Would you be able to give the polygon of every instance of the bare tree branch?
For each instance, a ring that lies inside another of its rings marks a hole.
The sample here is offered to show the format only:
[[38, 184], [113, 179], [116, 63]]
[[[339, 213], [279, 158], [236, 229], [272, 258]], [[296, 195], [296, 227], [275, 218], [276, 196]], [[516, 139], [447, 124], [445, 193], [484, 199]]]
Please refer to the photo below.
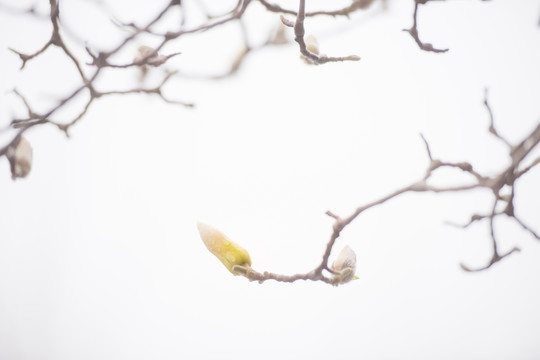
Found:
[[[413, 15], [413, 25], [408, 29], [402, 29], [409, 33], [415, 41], [419, 47], [421, 49], [425, 51], [437, 53], [443, 53], [448, 51], [450, 49], [440, 49], [436, 48], [430, 43], [425, 43], [420, 40], [419, 36], [417, 23], [418, 11], [419, 5], [424, 5], [431, 0], [415, 0]], [[432, 0], [430, 1], [436, 1]]]
[[[102, 76], [104, 68], [117, 68], [122, 69], [148, 65], [159, 66], [176, 56], [181, 53], [177, 51], [162, 55], [158, 54], [165, 45], [181, 37], [211, 30], [232, 22], [241, 20], [250, 5], [257, 2], [270, 12], [295, 16], [295, 21], [282, 20], [285, 24], [294, 28], [295, 39], [298, 44], [300, 52], [306, 61], [315, 64], [322, 64], [331, 62], [358, 61], [359, 57], [355, 55], [335, 57], [314, 53], [305, 41], [305, 18], [317, 16], [350, 16], [353, 12], [371, 7], [375, 0], [353, 0], [350, 5], [340, 9], [306, 12], [304, 0], [299, 0], [298, 11], [289, 10], [265, 0], [238, 0], [231, 9], [221, 14], [210, 14], [207, 9], [201, 8], [208, 21], [186, 28], [185, 11], [180, 0], [171, 0], [161, 8], [154, 17], [144, 24], [126, 23], [116, 20], [117, 25], [130, 31], [129, 35], [122, 39], [117, 45], [106, 51], [92, 48], [89, 44], [85, 46], [86, 53], [90, 58], [90, 62], [79, 58], [76, 51], [64, 41], [61, 23], [59, 0], [49, 0], [50, 11], [48, 18], [52, 28], [49, 40], [33, 53], [27, 54], [13, 48], [9, 49], [21, 59], [21, 70], [25, 67], [28, 61], [35, 59], [48, 50], [50, 46], [55, 46], [63, 52], [76, 69], [81, 80], [81, 84], [47, 110], [39, 113], [32, 110], [27, 99], [22, 102], [29, 113], [26, 118], [13, 120], [11, 126], [25, 131], [35, 126], [48, 123], [56, 126], [67, 135], [70, 128], [80, 121], [98, 98], [108, 95], [143, 93], [159, 95], [165, 102], [191, 107], [193, 103], [167, 98], [163, 93], [162, 88], [142, 88], [138, 87], [126, 90], [97, 91], [94, 86]], [[159, 42], [153, 51], [128, 63], [114, 63], [113, 57], [135, 41], [141, 34], [149, 34], [159, 38]], [[249, 53], [273, 43], [269, 42], [256, 46], [246, 43], [246, 45], [232, 63], [228, 71], [222, 74], [206, 77], [213, 79], [221, 79], [235, 74]], [[86, 92], [89, 96], [76, 117], [61, 121], [55, 118], [57, 111], [72, 103], [73, 99]], [[154, 30], [169, 12], [176, 7], [180, 8], [181, 18], [177, 29], [161, 33]], [[33, 7], [26, 9], [18, 9], [0, 4], [0, 11], [43, 17]], [[20, 90], [16, 93], [22, 101], [24, 92]]]
[[[171, 0], [143, 25], [116, 21], [117, 25], [130, 33], [109, 50], [95, 49], [88, 45], [79, 48], [80, 52], [86, 51], [84, 58], [78, 56], [77, 47], [64, 41], [60, 18], [61, 9], [58, 0], [49, 0], [50, 12], [48, 19], [52, 27], [49, 39], [35, 52], [28, 54], [10, 48], [21, 60], [21, 71], [27, 62], [37, 58], [53, 46], [61, 50], [75, 69], [81, 82], [57, 102], [41, 112], [37, 112], [20, 88], [13, 91], [26, 110], [26, 116], [12, 119], [10, 129], [15, 130], [14, 135], [0, 150], [0, 156], [7, 156], [19, 143], [24, 133], [35, 126], [46, 124], [55, 126], [69, 137], [69, 130], [85, 116], [93, 103], [101, 97], [116, 95], [145, 94], [159, 96], [164, 102], [193, 108], [193, 103], [171, 98], [164, 95], [164, 88], [174, 76], [178, 76], [176, 71], [166, 71], [160, 83], [152, 87], [138, 86], [126, 89], [96, 89], [98, 82], [107, 68], [118, 69], [152, 66], [159, 67], [181, 53], [177, 51], [162, 55], [160, 51], [167, 45], [182, 37], [209, 31], [230, 23], [237, 23], [243, 26], [242, 19], [250, 5], [259, 2], [268, 12], [280, 14], [283, 25], [294, 29], [295, 40], [303, 57], [313, 64], [361, 60], [357, 55], [334, 57], [321, 54], [307, 43], [305, 20], [317, 16], [348, 17], [355, 12], [370, 7], [375, 0], [354, 0], [346, 7], [333, 10], [306, 11], [306, 0], [298, 0], [298, 10], [289, 10], [265, 0], [239, 0], [226, 12], [218, 15], [210, 14], [206, 9], [201, 8], [205, 18], [202, 22], [187, 26], [185, 10], [180, 0]], [[493, 255], [485, 267], [471, 268], [462, 264], [462, 268], [467, 271], [480, 271], [489, 268], [514, 252], [520, 251], [518, 247], [503, 253], [499, 252], [494, 222], [503, 215], [512, 219], [533, 237], [540, 239], [539, 234], [515, 215], [514, 202], [515, 187], [518, 179], [525, 175], [540, 162], [540, 156], [522, 168], [525, 160], [540, 141], [540, 124], [517, 144], [513, 145], [496, 130], [493, 112], [489, 103], [486, 89], [484, 104], [489, 117], [489, 131], [507, 147], [510, 164], [492, 177], [476, 172], [471, 163], [443, 161], [434, 156], [427, 139], [421, 134], [429, 162], [425, 172], [415, 181], [359, 207], [348, 216], [342, 217], [329, 210], [326, 214], [334, 220], [332, 232], [324, 250], [320, 263], [312, 270], [303, 274], [285, 275], [257, 271], [248, 266], [236, 266], [235, 271], [253, 281], [263, 282], [269, 280], [284, 282], [294, 282], [300, 280], [320, 281], [333, 285], [340, 285], [343, 279], [329, 263], [334, 246], [342, 231], [364, 212], [388, 202], [406, 193], [430, 192], [434, 193], [461, 192], [482, 188], [491, 190], [493, 204], [490, 214], [474, 214], [467, 223], [458, 226], [466, 228], [475, 223], [488, 223]], [[431, 176], [441, 168], [458, 169], [472, 177], [471, 181], [441, 187], [430, 184]], [[158, 43], [155, 48], [143, 47], [142, 55], [130, 62], [117, 63], [114, 58], [143, 35], [151, 35]], [[413, 25], [407, 31], [422, 50], [442, 54], [449, 49], [440, 49], [420, 40], [418, 28], [418, 10], [420, 6], [436, 0], [414, 0]], [[215, 79], [227, 77], [237, 72], [247, 55], [252, 51], [274, 43], [270, 40], [261, 45], [255, 46], [248, 43], [245, 29], [243, 29], [244, 46], [226, 73], [210, 77]], [[78, 96], [86, 96], [85, 101], [76, 115], [62, 121], [57, 118], [61, 110], [73, 102]], [[156, 30], [168, 13], [176, 7], [180, 8], [180, 19], [174, 28], [162, 33]], [[35, 8], [20, 11], [0, 4], [0, 9], [37, 16]], [[510, 187], [511, 194], [501, 193], [505, 187]], [[293, 16], [295, 21], [284, 18], [283, 14]], [[497, 211], [497, 205], [504, 205], [504, 211]]]
[[295, 37], [295, 41], [299, 44], [300, 52], [307, 58], [317, 65], [322, 64], [329, 62], [355, 61], [359, 61], [361, 59], [356, 55], [351, 55], [343, 57], [328, 57], [324, 55], [319, 55], [312, 52], [307, 49], [306, 44], [304, 38], [305, 32], [304, 25], [305, 15], [305, 0], [299, 0], [299, 9], [298, 14], [296, 18], [296, 22], [294, 26]]
[[485, 93], [485, 97], [484, 104], [488, 112], [489, 117], [490, 121], [489, 128], [489, 132], [499, 139], [500, 140], [509, 147], [511, 147], [510, 143], [504, 138], [500, 136], [495, 127], [494, 124], [493, 112], [492, 111], [488, 101], [488, 91], [486, 88]]
[[[429, 2], [438, 1], [447, 1], [445, 0], [415, 0], [413, 15], [413, 25], [408, 29], [404, 29], [402, 30], [408, 32], [415, 41], [419, 47], [421, 49], [428, 52], [440, 53], [444, 53], [448, 51], [448, 48], [444, 49], [435, 48], [431, 43], [425, 43], [420, 40], [419, 36], [418, 27], [417, 22], [418, 24], [418, 11], [419, 5], [424, 5]], [[489, 0], [480, 0], [483, 1], [491, 1]]]
[[[375, 0], [354, 0], [350, 5], [340, 9], [327, 11], [323, 10], [311, 12], [306, 12], [304, 17], [327, 16], [335, 17], [338, 16], [344, 16], [349, 18], [351, 14], [361, 9], [367, 9]], [[284, 14], [292, 15], [296, 17], [299, 13], [293, 10], [286, 9], [276, 4], [273, 4], [265, 0], [258, 0], [268, 11]]]
[[[421, 137], [426, 147], [429, 163], [425, 175], [419, 180], [411, 183], [373, 201], [358, 207], [353, 213], [346, 217], [341, 217], [330, 210], [325, 213], [334, 220], [333, 230], [322, 256], [322, 260], [316, 268], [307, 273], [291, 275], [283, 275], [266, 272], [258, 272], [250, 267], [240, 266], [235, 269], [236, 273], [244, 276], [251, 281], [257, 281], [261, 283], [268, 280], [273, 280], [281, 282], [294, 282], [300, 280], [321, 281], [333, 285], [340, 285], [341, 283], [330, 266], [329, 260], [335, 244], [342, 231], [364, 212], [396, 198], [403, 194], [411, 192], [462, 192], [482, 188], [490, 189], [493, 196], [493, 204], [490, 213], [483, 215], [474, 214], [465, 225], [454, 225], [464, 228], [468, 228], [471, 224], [488, 220], [488, 224], [493, 253], [487, 264], [481, 267], [473, 268], [463, 264], [459, 264], [463, 270], [469, 272], [476, 272], [488, 269], [510, 255], [521, 250], [517, 246], [504, 253], [499, 252], [495, 229], [495, 220], [502, 215], [508, 216], [538, 240], [540, 237], [536, 232], [522, 222], [514, 213], [514, 189], [516, 181], [527, 171], [515, 171], [520, 164], [534, 147], [540, 142], [540, 123], [532, 132], [521, 141], [519, 145], [513, 147], [506, 143], [510, 150], [509, 155], [512, 160], [511, 164], [493, 177], [484, 176], [474, 171], [472, 165], [466, 162], [454, 163], [442, 161], [434, 158], [428, 142], [422, 134]], [[437, 187], [429, 184], [428, 181], [435, 172], [442, 168], [457, 168], [474, 176], [475, 182], [442, 187]], [[501, 195], [500, 191], [504, 185], [509, 185], [512, 191], [510, 196]], [[497, 211], [497, 206], [500, 202], [506, 205], [504, 211]], [[490, 115], [490, 122], [493, 123], [493, 115], [488, 105], [487, 110]], [[325, 276], [325, 270], [331, 276]]]

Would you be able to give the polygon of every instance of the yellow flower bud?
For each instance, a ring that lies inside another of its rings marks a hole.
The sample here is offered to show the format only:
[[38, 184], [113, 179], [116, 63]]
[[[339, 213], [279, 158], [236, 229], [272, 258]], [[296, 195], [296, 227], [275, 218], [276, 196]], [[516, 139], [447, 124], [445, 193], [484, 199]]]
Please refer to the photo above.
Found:
[[206, 224], [198, 222], [197, 225], [201, 238], [209, 251], [221, 261], [233, 275], [240, 275], [233, 271], [233, 267], [238, 265], [243, 266], [251, 266], [251, 260], [248, 252], [244, 248], [233, 242], [224, 234], [220, 231]]

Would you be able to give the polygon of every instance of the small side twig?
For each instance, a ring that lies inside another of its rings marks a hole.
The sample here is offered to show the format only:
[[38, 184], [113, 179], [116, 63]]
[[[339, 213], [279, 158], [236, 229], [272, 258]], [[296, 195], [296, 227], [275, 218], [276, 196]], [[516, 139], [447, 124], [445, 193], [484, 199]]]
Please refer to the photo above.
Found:
[[305, 9], [305, 0], [299, 0], [299, 9], [294, 26], [295, 40], [299, 45], [300, 49], [300, 52], [314, 64], [318, 65], [330, 62], [356, 61], [360, 61], [360, 57], [356, 55], [351, 55], [343, 57], [329, 57], [325, 55], [319, 55], [312, 52], [308, 50], [304, 39], [305, 31], [304, 25], [304, 21], [306, 16]]
[[419, 47], [421, 49], [428, 52], [439, 53], [445, 53], [450, 49], [440, 49], [436, 48], [430, 43], [425, 43], [420, 40], [419, 35], [417, 22], [419, 5], [424, 5], [431, 0], [415, 0], [413, 15], [413, 25], [408, 29], [404, 29], [402, 30], [408, 32], [415, 41]]
[[513, 146], [504, 138], [499, 134], [494, 125], [494, 118], [492, 110], [490, 105], [488, 101], [488, 89], [485, 89], [484, 96], [484, 104], [487, 110], [489, 117], [490, 122], [489, 127], [489, 132], [492, 134], [510, 148]]

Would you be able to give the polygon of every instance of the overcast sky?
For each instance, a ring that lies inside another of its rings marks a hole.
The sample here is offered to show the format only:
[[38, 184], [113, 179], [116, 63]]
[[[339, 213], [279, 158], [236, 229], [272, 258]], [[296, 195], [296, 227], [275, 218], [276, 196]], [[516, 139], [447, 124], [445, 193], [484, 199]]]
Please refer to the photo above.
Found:
[[[232, 276], [205, 248], [195, 227], [198, 220], [215, 226], [249, 251], [255, 270], [289, 274], [309, 271], [318, 265], [333, 228], [327, 210], [346, 217], [358, 207], [422, 177], [429, 162], [419, 133], [429, 140], [434, 157], [450, 161], [468, 161], [488, 176], [508, 166], [507, 148], [488, 133], [489, 119], [482, 100], [487, 87], [498, 131], [515, 144], [540, 122], [540, 2], [532, 0], [455, 1], [435, 2], [419, 9], [420, 38], [450, 51], [444, 54], [423, 53], [403, 29], [411, 26], [412, 1], [393, 0], [384, 12], [377, 1], [370, 10], [345, 19], [320, 18], [306, 21], [306, 31], [318, 37], [321, 52], [337, 56], [357, 54], [361, 62], [310, 66], [299, 59], [296, 43], [251, 52], [238, 75], [217, 82], [187, 77], [176, 78], [166, 89], [167, 97], [196, 103], [194, 110], [163, 103], [159, 98], [143, 95], [107, 97], [95, 102], [86, 116], [72, 130], [69, 140], [54, 127], [38, 126], [26, 133], [34, 152], [33, 169], [27, 178], [11, 181], [8, 162], [0, 158], [0, 358], [7, 359], [336, 359], [538, 359], [540, 355], [540, 243], [507, 218], [495, 222], [502, 252], [518, 245], [522, 249], [483, 273], [465, 274], [458, 265], [483, 266], [491, 256], [489, 228], [483, 222], [463, 231], [444, 222], [465, 223], [472, 214], [489, 212], [492, 203], [488, 191], [441, 195], [409, 194], [364, 213], [343, 231], [333, 254], [348, 244], [357, 254], [357, 281], [335, 288], [322, 283], [249, 283], [245, 278]], [[79, 79], [71, 64], [52, 48], [18, 72], [20, 61], [7, 47], [30, 53], [44, 44], [50, 35], [50, 23], [0, 9], [0, 125], [4, 129], [14, 116], [24, 115], [24, 108], [10, 90], [16, 87], [43, 110], [77, 86]], [[62, 14], [74, 51], [87, 61], [79, 38], [96, 48], [113, 46], [127, 35], [110, 22], [112, 14], [123, 22], [148, 20], [166, 2], [116, 1], [104, 8], [81, 0], [63, 2]], [[220, 74], [242, 48], [240, 27], [234, 24], [201, 36], [193, 36], [168, 44], [163, 53], [183, 52], [165, 65], [186, 75]], [[540, 171], [537, 167], [516, 184], [516, 213], [535, 230], [540, 232]], [[262, 42], [279, 19], [256, 4], [246, 15], [246, 25], [253, 45]], [[99, 84], [102, 89], [125, 88], [138, 84], [134, 69], [109, 73]], [[460, 184], [470, 179], [450, 170], [433, 180], [440, 184]], [[156, 46], [155, 37], [138, 39], [122, 59], [131, 60], [138, 45]], [[76, 102], [57, 119], [66, 120], [81, 108]], [[170, 15], [162, 28], [174, 27], [178, 19]], [[154, 68], [147, 85], [160, 76]], [[1, 131], [2, 145], [12, 133]]]

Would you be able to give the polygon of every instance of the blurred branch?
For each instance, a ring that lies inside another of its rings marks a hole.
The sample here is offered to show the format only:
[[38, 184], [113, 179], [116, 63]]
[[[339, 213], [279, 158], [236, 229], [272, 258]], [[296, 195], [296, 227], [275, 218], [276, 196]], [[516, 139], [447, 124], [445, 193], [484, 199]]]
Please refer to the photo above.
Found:
[[[104, 68], [124, 69], [138, 67], [145, 71], [147, 66], [159, 66], [164, 64], [171, 58], [177, 56], [180, 52], [161, 55], [159, 51], [168, 43], [181, 37], [211, 30], [234, 21], [241, 20], [249, 5], [255, 2], [251, 0], [238, 0], [231, 9], [219, 15], [210, 14], [206, 9], [200, 8], [206, 15], [207, 21], [186, 29], [185, 11], [180, 0], [171, 0], [149, 21], [143, 25], [138, 25], [133, 22], [127, 24], [115, 19], [117, 26], [129, 29], [130, 33], [111, 49], [106, 51], [93, 49], [89, 45], [85, 45], [86, 55], [90, 57], [90, 61], [83, 61], [64, 40], [60, 17], [61, 10], [59, 0], [49, 0], [50, 11], [48, 18], [52, 28], [49, 39], [37, 50], [31, 53], [25, 53], [13, 48], [9, 49], [21, 59], [21, 70], [31, 61], [43, 54], [52, 46], [59, 48], [75, 67], [82, 83], [47, 110], [37, 112], [31, 108], [30, 102], [20, 89], [13, 92], [22, 102], [27, 111], [27, 117], [13, 119], [10, 125], [11, 129], [18, 129], [18, 133], [4, 146], [5, 150], [18, 139], [25, 131], [42, 124], [52, 124], [69, 136], [69, 130], [85, 116], [93, 103], [99, 98], [111, 95], [128, 95], [138, 93], [159, 95], [164, 102], [191, 107], [192, 103], [169, 98], [164, 95], [163, 87], [171, 77], [170, 73], [166, 74], [162, 82], [156, 87], [147, 88], [137, 87], [125, 90], [114, 89], [107, 91], [96, 90], [96, 83], [102, 76]], [[119, 64], [112, 62], [113, 56], [124, 50], [142, 34], [149, 34], [162, 38], [156, 47], [135, 58], [132, 62]], [[295, 27], [296, 40], [299, 44], [301, 53], [313, 63], [318, 64], [337, 61], [358, 60], [357, 56], [335, 57], [315, 54], [307, 48], [303, 38], [305, 10], [297, 15], [297, 23]], [[225, 78], [236, 73], [249, 52], [267, 45], [283, 43], [284, 35], [281, 39], [270, 40], [266, 43], [255, 47], [247, 43], [235, 59], [226, 73], [209, 77], [213, 79]], [[180, 8], [181, 18], [177, 30], [160, 33], [153, 28], [175, 7]], [[71, 104], [80, 94], [85, 94], [87, 98], [77, 115], [70, 119], [60, 120], [54, 118], [58, 111]], [[358, 0], [345, 9], [328, 12], [307, 13], [307, 17], [318, 15], [347, 15], [354, 10], [368, 7], [373, 0]], [[35, 5], [27, 9], [20, 9], [0, 4], [0, 11], [18, 14], [28, 14], [35, 17], [44, 17], [37, 13]], [[261, 4], [269, 10], [278, 10], [275, 6], [263, 0]], [[105, 11], [104, 3], [98, 1], [94, 3]], [[304, 9], [306, 1], [300, 0], [300, 7]], [[246, 29], [243, 33], [245, 38]]]
[[[24, 144], [24, 150], [31, 155], [31, 147], [22, 137], [26, 131], [38, 125], [51, 124], [69, 136], [69, 130], [85, 116], [93, 103], [99, 98], [115, 95], [146, 94], [159, 96], [164, 102], [193, 108], [194, 103], [167, 98], [164, 94], [164, 88], [178, 71], [167, 71], [159, 83], [152, 87], [139, 86], [126, 89], [97, 90], [96, 85], [106, 68], [119, 69], [159, 67], [181, 53], [177, 51], [167, 54], [159, 54], [165, 45], [185, 36], [198, 34], [218, 28], [226, 24], [237, 22], [242, 26], [244, 45], [227, 72], [209, 77], [215, 80], [236, 74], [249, 53], [268, 45], [286, 44], [287, 40], [283, 27], [265, 43], [255, 46], [249, 44], [242, 20], [250, 4], [258, 2], [269, 12], [280, 14], [283, 25], [293, 29], [296, 43], [304, 60], [317, 65], [331, 62], [358, 61], [359, 57], [355, 55], [332, 57], [320, 54], [316, 43], [308, 43], [305, 28], [306, 19], [317, 16], [348, 17], [355, 12], [370, 7], [376, 0], [353, 0], [348, 6], [333, 10], [306, 11], [306, 0], [298, 0], [298, 10], [289, 10], [265, 0], [239, 0], [227, 11], [218, 15], [211, 14], [200, 4], [205, 20], [191, 27], [187, 27], [185, 10], [180, 0], [171, 0], [152, 18], [143, 25], [114, 21], [119, 26], [130, 33], [108, 51], [94, 49], [86, 44], [84, 56], [90, 58], [89, 63], [78, 56], [76, 51], [64, 41], [60, 18], [59, 0], [49, 0], [50, 12], [47, 18], [52, 27], [49, 39], [37, 50], [29, 54], [10, 48], [21, 60], [21, 69], [44, 53], [52, 46], [56, 47], [69, 59], [69, 63], [77, 70], [80, 84], [45, 111], [36, 111], [29, 100], [20, 89], [14, 89], [13, 93], [21, 102], [26, 110], [26, 116], [12, 119], [10, 129], [15, 130], [13, 136], [0, 150], [0, 156], [7, 156], [13, 172], [18, 144]], [[492, 246], [492, 255], [487, 265], [477, 268], [471, 268], [462, 264], [462, 268], [467, 271], [480, 271], [488, 268], [513, 253], [519, 251], [517, 247], [502, 253], [498, 248], [494, 221], [504, 215], [512, 219], [533, 237], [540, 239], [537, 232], [515, 215], [514, 198], [516, 181], [540, 163], [540, 156], [522, 168], [524, 161], [540, 141], [540, 124], [518, 144], [513, 145], [497, 131], [492, 110], [488, 100], [486, 90], [484, 104], [489, 117], [489, 132], [508, 148], [511, 164], [494, 176], [481, 175], [469, 162], [445, 162], [434, 157], [427, 139], [421, 136], [425, 146], [429, 163], [425, 172], [419, 180], [398, 189], [376, 200], [358, 207], [353, 213], [346, 217], [341, 217], [329, 210], [326, 214], [334, 220], [333, 231], [323, 253], [322, 260], [316, 268], [307, 273], [288, 276], [266, 272], [260, 273], [249, 267], [238, 264], [235, 271], [251, 280], [262, 282], [269, 280], [292, 282], [299, 280], [322, 281], [336, 286], [350, 280], [347, 268], [339, 268], [328, 263], [335, 244], [342, 231], [364, 212], [387, 202], [405, 193], [431, 192], [435, 193], [452, 192], [464, 192], [480, 188], [489, 189], [493, 197], [493, 205], [490, 214], [474, 214], [468, 223], [459, 226], [466, 228], [474, 223], [485, 222], [489, 227]], [[442, 168], [454, 168], [472, 176], [473, 181], [442, 187], [431, 185], [429, 181], [433, 174]], [[125, 50], [144, 34], [159, 38], [158, 45], [153, 48], [145, 46], [139, 47], [139, 54], [133, 61], [125, 63], [114, 63], [114, 56]], [[418, 9], [429, 2], [446, 0], [414, 0], [413, 25], [407, 31], [423, 51], [443, 53], [449, 49], [440, 49], [420, 40], [418, 28]], [[76, 116], [63, 121], [56, 119], [57, 114], [79, 96], [87, 96]], [[176, 7], [181, 12], [177, 27], [164, 33], [155, 30], [156, 26]], [[16, 14], [28, 14], [37, 18], [42, 17], [33, 6], [28, 9], [19, 9], [0, 4], [0, 10]], [[27, 167], [19, 177], [25, 176], [31, 167], [31, 156], [25, 159]], [[504, 206], [504, 211], [497, 211], [498, 204]], [[283, 14], [293, 16], [294, 20], [286, 19]], [[510, 194], [503, 194], [503, 189], [510, 189]]]
[[[369, 8], [375, 0], [353, 0], [351, 5], [345, 7], [340, 9], [334, 10], [324, 10], [309, 12], [305, 12], [305, 17], [326, 16], [336, 17], [337, 16], [344, 16], [349, 18], [351, 14], [359, 10], [363, 10]], [[293, 10], [286, 9], [276, 4], [273, 4], [265, 0], [258, 0], [268, 11], [284, 14], [292, 15], [296, 17], [299, 13]]]
[[[440, 53], [444, 53], [448, 51], [448, 48], [444, 49], [435, 48], [431, 43], [425, 43], [420, 40], [418, 29], [418, 10], [420, 5], [424, 5], [429, 2], [438, 1], [447, 1], [445, 0], [414, 0], [413, 23], [410, 29], [402, 29], [409, 33], [415, 41], [421, 50], [429, 52]], [[489, 0], [480, 0], [483, 1], [491, 1]]]
[[[425, 43], [420, 40], [418, 31], [417, 22], [417, 17], [419, 5], [424, 5], [431, 0], [415, 0], [413, 15], [413, 25], [408, 29], [402, 29], [409, 33], [415, 41], [419, 47], [421, 49], [425, 51], [437, 53], [443, 53], [448, 51], [450, 49], [438, 49], [434, 47], [431, 43]], [[433, 0], [436, 1], [445, 1], [443, 0]]]
[[[94, 100], [107, 95], [141, 93], [156, 94], [162, 98], [165, 102], [192, 107], [193, 104], [166, 98], [162, 93], [162, 87], [170, 78], [172, 74], [167, 75], [158, 86], [150, 89], [136, 88], [124, 91], [118, 91], [100, 92], [96, 90], [94, 84], [101, 74], [103, 68], [112, 66], [107, 62], [107, 58], [120, 51], [135, 35], [128, 37], [114, 50], [106, 53], [102, 52], [95, 56], [87, 46], [86, 50], [93, 59], [90, 65], [94, 68], [92, 76], [87, 76], [83, 68], [83, 62], [77, 58], [64, 41], [59, 27], [60, 11], [58, 0], [50, 0], [50, 19], [52, 30], [49, 40], [38, 50], [31, 54], [25, 54], [13, 49], [9, 49], [20, 57], [22, 62], [21, 69], [25, 67], [26, 63], [42, 54], [51, 46], [59, 47], [75, 67], [81, 79], [82, 84], [48, 110], [43, 112], [34, 111], [25, 97], [19, 90], [13, 90], [14, 94], [20, 98], [27, 111], [27, 117], [19, 119], [12, 119], [11, 128], [19, 129], [14, 138], [0, 150], [0, 156], [5, 155], [8, 148], [13, 145], [24, 132], [37, 125], [46, 124], [52, 124], [69, 136], [69, 129], [81, 119], [87, 112]], [[65, 122], [59, 122], [51, 118], [56, 112], [64, 107], [85, 90], [89, 95], [87, 101], [77, 116]], [[148, 64], [156, 66], [152, 61], [156, 61], [157, 51], [127, 65], [116, 67], [140, 66]], [[162, 17], [177, 1], [172, 1], [143, 29], [148, 29]], [[159, 58], [160, 65], [179, 53], [174, 53]]]
[[96, 92], [94, 96], [99, 97], [109, 95], [123, 95], [140, 93], [149, 94], [154, 94], [159, 96], [164, 101], [168, 103], [182, 105], [188, 107], [193, 107], [194, 105], [193, 103], [189, 103], [177, 100], [173, 100], [166, 98], [163, 94], [162, 88], [172, 77], [177, 72], [171, 72], [167, 74], [158, 86], [151, 88], [135, 88], [127, 90], [114, 90], [103, 92]]
[[[48, 17], [52, 28], [49, 39], [37, 50], [31, 53], [26, 53], [10, 48], [21, 60], [21, 70], [25, 68], [26, 64], [42, 55], [52, 46], [59, 48], [77, 70], [81, 84], [47, 110], [37, 112], [32, 109], [28, 100], [21, 89], [15, 92], [26, 108], [28, 115], [24, 118], [11, 120], [10, 128], [19, 130], [5, 147], [12, 143], [25, 131], [38, 125], [52, 124], [69, 136], [69, 130], [85, 116], [93, 103], [99, 98], [111, 95], [127, 95], [141, 93], [159, 96], [164, 102], [189, 107], [194, 105], [190, 102], [169, 98], [164, 95], [163, 87], [171, 77], [170, 72], [166, 72], [163, 82], [155, 88], [136, 87], [126, 90], [112, 89], [108, 91], [98, 91], [95, 84], [103, 77], [103, 69], [108, 68], [121, 69], [140, 68], [144, 77], [149, 66], [157, 67], [166, 63], [172, 58], [179, 55], [178, 51], [167, 54], [160, 54], [161, 49], [167, 44], [185, 36], [199, 34], [237, 21], [243, 26], [241, 21], [250, 5], [257, 2], [269, 12], [295, 16], [294, 21], [286, 19], [281, 15], [282, 23], [294, 29], [294, 38], [298, 45], [302, 59], [309, 63], [318, 65], [332, 62], [357, 61], [361, 58], [355, 55], [336, 57], [319, 54], [318, 47], [307, 42], [317, 40], [310, 36], [305, 37], [305, 20], [317, 16], [341, 16], [348, 17], [355, 12], [369, 8], [377, 0], [352, 0], [349, 5], [339, 9], [327, 10], [306, 11], [305, 0], [298, 0], [298, 10], [286, 9], [267, 0], [237, 0], [230, 9], [220, 14], [212, 14], [200, 3], [199, 9], [205, 19], [200, 23], [187, 27], [185, 8], [180, 0], [171, 0], [160, 9], [155, 16], [142, 25], [118, 20], [111, 14], [114, 23], [124, 30], [129, 30], [129, 34], [107, 51], [92, 48], [89, 44], [84, 46], [86, 53], [81, 56], [64, 41], [63, 33], [75, 35], [61, 23], [59, 0], [49, 0], [50, 11]], [[246, 29], [242, 31], [245, 44], [226, 72], [221, 74], [204, 76], [209, 79], [221, 79], [236, 74], [249, 53], [269, 45], [286, 44], [287, 40], [282, 27], [279, 36], [255, 47], [247, 42]], [[158, 44], [154, 48], [144, 47], [144, 53], [128, 63], [115, 63], [113, 57], [133, 44], [143, 34], [148, 34], [158, 38]], [[56, 116], [60, 109], [69, 106], [80, 94], [85, 94], [87, 98], [77, 115], [70, 119], [58, 120]], [[177, 28], [163, 33], [155, 30], [157, 25], [174, 9], [179, 9], [180, 13]], [[415, 0], [415, 5], [413, 27], [408, 30], [423, 50], [438, 51], [419, 41], [417, 27], [417, 14], [419, 5], [436, 0]], [[0, 11], [17, 14], [28, 14], [37, 18], [44, 17], [36, 11], [36, 5], [22, 9], [0, 4]], [[111, 11], [100, 1], [92, 1], [104, 12]], [[183, 73], [182, 77], [191, 77]], [[75, 43], [83, 43], [81, 39]]]
[[14, 15], [30, 15], [36, 18], [47, 19], [48, 19], [48, 15], [39, 13], [36, 8], [36, 3], [31, 6], [27, 8], [19, 8], [10, 6], [3, 3], [0, 3], [0, 11], [8, 13]]
[[304, 37], [305, 33], [304, 22], [306, 14], [305, 13], [305, 0], [299, 0], [299, 9], [294, 26], [295, 40], [299, 45], [301, 54], [303, 55], [313, 63], [317, 65], [322, 64], [329, 62], [357, 61], [361, 58], [355, 55], [351, 55], [343, 57], [328, 57], [324, 55], [319, 55], [309, 50], [308, 51]]

